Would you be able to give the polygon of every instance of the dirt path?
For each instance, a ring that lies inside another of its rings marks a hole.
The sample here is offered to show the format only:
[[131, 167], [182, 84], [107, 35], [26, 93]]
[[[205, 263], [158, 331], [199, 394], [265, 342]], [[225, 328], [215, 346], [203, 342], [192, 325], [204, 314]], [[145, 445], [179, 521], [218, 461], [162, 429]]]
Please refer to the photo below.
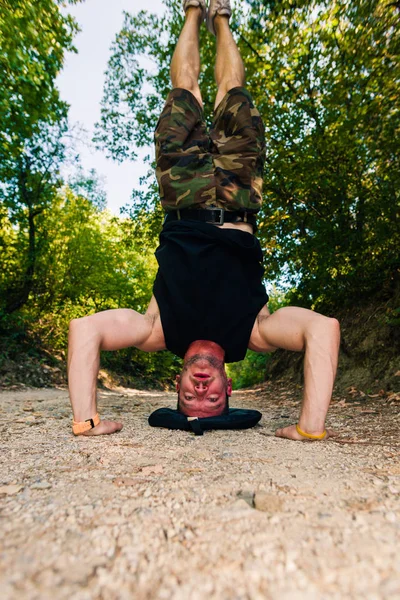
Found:
[[260, 408], [264, 416], [260, 425], [250, 431], [212, 432], [198, 438], [189, 433], [152, 429], [147, 424], [147, 415], [158, 406], [175, 404], [175, 395], [125, 390], [99, 392], [102, 417], [120, 417], [125, 427], [119, 435], [95, 438], [73, 437], [70, 432], [70, 411], [65, 390], [8, 391], [0, 393], [1, 478], [0, 483], [0, 585], [2, 599], [113, 600], [171, 599], [178, 600], [351, 599], [375, 600], [400, 598], [400, 438], [399, 395], [391, 394], [371, 399], [353, 389], [346, 399], [335, 398], [328, 425], [340, 432], [340, 440], [323, 443], [298, 443], [276, 439], [272, 434], [276, 427], [296, 420], [299, 394], [298, 388], [268, 384], [257, 390], [234, 394], [231, 405]]

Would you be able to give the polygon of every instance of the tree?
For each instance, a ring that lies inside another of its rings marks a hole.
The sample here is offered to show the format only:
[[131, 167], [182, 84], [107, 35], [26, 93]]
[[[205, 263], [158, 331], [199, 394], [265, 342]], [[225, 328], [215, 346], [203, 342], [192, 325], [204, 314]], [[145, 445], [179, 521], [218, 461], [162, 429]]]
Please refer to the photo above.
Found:
[[[117, 219], [104, 210], [106, 198], [101, 179], [94, 170], [85, 174], [79, 165], [67, 184], [61, 174], [73, 149], [70, 141], [71, 133], [67, 120], [68, 107], [60, 98], [55, 83], [55, 78], [63, 63], [65, 52], [72, 49], [72, 40], [77, 28], [72, 18], [59, 10], [68, 3], [56, 0], [16, 2], [0, 0], [0, 253], [0, 371], [8, 371], [12, 363], [19, 364], [24, 354], [24, 365], [50, 359], [48, 354], [65, 359], [69, 320], [97, 311], [123, 307], [145, 312], [151, 295], [156, 266], [154, 255], [154, 240], [145, 222], [141, 227], [142, 236], [138, 243], [136, 226], [128, 219]], [[179, 361], [168, 353], [147, 356], [133, 348], [101, 357], [105, 365], [151, 382], [162, 384], [175, 372]]]
[[[249, 1], [249, 11], [234, 14], [232, 25], [245, 60], [248, 84], [266, 124], [267, 154], [264, 206], [260, 216], [260, 237], [265, 249], [267, 277], [275, 281], [284, 276], [288, 286], [296, 286], [297, 301], [308, 306], [313, 303], [329, 305], [353, 301], [354, 294], [368, 294], [394, 282], [399, 264], [400, 233], [398, 215], [400, 173], [398, 152], [399, 106], [398, 83], [400, 76], [397, 57], [399, 48], [398, 7], [380, 0], [336, 0], [330, 3], [306, 0], [263, 1]], [[181, 7], [168, 0], [163, 18], [142, 11], [136, 17], [126, 14], [124, 25], [113, 46], [107, 74], [97, 141], [117, 160], [135, 158], [134, 147], [150, 144], [158, 116], [170, 86], [168, 74], [170, 60], [182, 22]], [[212, 66], [215, 54], [214, 40], [201, 29], [202, 62], [201, 85], [208, 115], [215, 95]], [[134, 191], [133, 217], [146, 211], [148, 220], [157, 217], [158, 227], [161, 220], [155, 185], [151, 182], [146, 191]]]
[[18, 230], [18, 248], [22, 258], [19, 264], [19, 268], [9, 282], [9, 286], [5, 292], [5, 311], [10, 314], [25, 304], [32, 288], [38, 252], [41, 241], [37, 234], [37, 219], [46, 207], [50, 205], [61, 183], [59, 171], [64, 158], [65, 148], [62, 138], [66, 125], [64, 121], [57, 126], [42, 126], [42, 131], [25, 142], [24, 151], [13, 161], [9, 162], [8, 169], [3, 168], [3, 172], [6, 176], [3, 185], [0, 189], [0, 198], [3, 204], [8, 210], [11, 221]]
[[36, 219], [50, 203], [60, 183], [59, 170], [65, 156], [65, 146], [63, 138], [67, 130], [67, 104], [60, 99], [55, 83], [55, 79], [62, 66], [66, 50], [73, 50], [72, 42], [77, 26], [71, 16], [63, 14], [59, 8], [67, 3], [55, 0], [45, 0], [41, 2], [0, 0], [0, 44], [0, 199], [9, 212], [11, 221], [19, 233], [17, 246], [23, 257], [5, 291], [6, 301], [3, 308], [8, 313], [12, 313], [26, 303], [33, 284], [39, 241], [37, 237]]
[[107, 204], [107, 195], [104, 186], [104, 177], [99, 177], [95, 169], [91, 168], [87, 174], [85, 172], [81, 165], [78, 164], [75, 173], [69, 178], [68, 183], [69, 188], [77, 195], [87, 199], [94, 206], [100, 211], [105, 209]]
[[[157, 267], [153, 247], [144, 252], [141, 240], [137, 239], [133, 222], [129, 219], [115, 217], [106, 210], [100, 211], [95, 202], [74, 193], [67, 185], [55, 194], [51, 203], [37, 216], [35, 225], [37, 237], [42, 241], [37, 247], [36, 264], [31, 289], [26, 303], [11, 315], [4, 315], [0, 309], [0, 371], [7, 371], [11, 362], [20, 362], [22, 353], [27, 363], [41, 361], [45, 353], [62, 360], [65, 364], [69, 321], [102, 310], [118, 308], [132, 308], [142, 313], [146, 310], [152, 294], [152, 285]], [[175, 372], [179, 369], [180, 361], [169, 353], [145, 354], [134, 348], [129, 348], [117, 353], [102, 353], [102, 366], [129, 377], [130, 384], [149, 383], [160, 386], [171, 380]], [[14, 275], [15, 270], [20, 268], [21, 255], [18, 251], [20, 233], [11, 223], [7, 215], [0, 212], [0, 244], [5, 244], [0, 273], [0, 298], [7, 297], [4, 293]]]
[[43, 123], [52, 124], [59, 122], [67, 113], [67, 103], [62, 102], [55, 84], [55, 80], [63, 65], [65, 53], [74, 50], [72, 43], [73, 38], [78, 29], [76, 23], [72, 17], [61, 12], [60, 7], [68, 3], [74, 4], [81, 0], [42, 0], [38, 3], [31, 0], [0, 0], [0, 165], [16, 159], [23, 150], [25, 141], [31, 139], [38, 131]]
[[353, 302], [355, 294], [369, 294], [394, 281], [399, 264], [398, 253], [400, 234], [397, 208], [399, 203], [399, 157], [397, 140], [400, 121], [398, 86], [400, 67], [396, 57], [399, 47], [398, 10], [395, 5], [378, 0], [339, 1], [329, 3], [304, 1], [253, 2], [247, 35], [259, 67], [257, 102], [261, 108], [267, 127], [268, 164], [266, 182], [266, 198], [261, 233], [265, 240], [269, 271], [275, 277], [284, 268], [291, 284], [297, 286], [297, 299], [308, 305], [313, 301], [322, 304]]

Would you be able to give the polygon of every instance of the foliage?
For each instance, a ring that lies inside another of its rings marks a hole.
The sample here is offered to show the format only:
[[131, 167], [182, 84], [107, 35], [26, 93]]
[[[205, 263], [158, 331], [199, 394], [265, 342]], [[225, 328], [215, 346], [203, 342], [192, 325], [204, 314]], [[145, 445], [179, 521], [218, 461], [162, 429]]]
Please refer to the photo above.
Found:
[[72, 40], [78, 27], [72, 17], [61, 12], [60, 7], [66, 3], [55, 0], [45, 0], [41, 2], [0, 0], [0, 43], [0, 200], [10, 213], [12, 223], [22, 235], [15, 247], [22, 256], [5, 292], [7, 300], [2, 308], [10, 314], [22, 307], [27, 301], [32, 288], [40, 243], [36, 223], [39, 216], [51, 202], [60, 184], [59, 169], [65, 158], [64, 136], [67, 130], [67, 104], [61, 100], [55, 84], [55, 79], [63, 64], [65, 53], [73, 49]]
[[[249, 0], [237, 7], [231, 23], [246, 65], [248, 85], [266, 124], [267, 152], [264, 204], [260, 217], [259, 235], [266, 255], [266, 276], [269, 281], [284, 280], [285, 296], [274, 291], [270, 304], [273, 311], [288, 301], [330, 310], [382, 289], [386, 297], [393, 293], [400, 264], [399, 197], [399, 55], [398, 4], [375, 0], [335, 0], [331, 2], [311, 0]], [[65, 360], [66, 336], [69, 319], [107, 308], [126, 307], [143, 312], [150, 298], [156, 266], [153, 254], [162, 219], [151, 155], [146, 159], [150, 171], [132, 195], [132, 204], [124, 210], [131, 219], [113, 217], [104, 209], [106, 199], [101, 179], [93, 170], [86, 175], [80, 168], [66, 185], [60, 174], [69, 153], [67, 107], [60, 97], [54, 81], [68, 51], [72, 50], [77, 23], [60, 8], [76, 0], [0, 1], [0, 331], [0, 363], [23, 351], [42, 361], [44, 348]], [[168, 66], [184, 20], [180, 2], [165, 0], [166, 12], [162, 18], [143, 10], [136, 15], [125, 14], [124, 24], [113, 45], [105, 82], [101, 121], [96, 128], [96, 144], [116, 160], [135, 160], [137, 148], [152, 145], [154, 127], [170, 87]], [[149, 356], [129, 348], [119, 353], [104, 353], [104, 365], [146, 381], [167, 382], [181, 363], [167, 352]], [[201, 28], [202, 71], [200, 81], [207, 119], [211, 121], [216, 90], [214, 79], [215, 39]], [[256, 383], [264, 377], [268, 357], [249, 352], [242, 364], [229, 366], [236, 387]], [[391, 330], [398, 324], [398, 302], [386, 316]]]
[[[87, 198], [76, 196], [68, 186], [53, 199], [52, 204], [39, 215], [37, 225], [38, 235], [42, 241], [30, 295], [25, 305], [13, 318], [3, 319], [2, 328], [10, 348], [2, 348], [3, 357], [14, 355], [25, 339], [36, 340], [41, 348], [46, 348], [65, 361], [66, 356], [68, 325], [71, 319], [103, 310], [123, 307], [145, 312], [150, 299], [156, 268], [153, 247], [145, 254], [135, 247], [132, 221], [115, 217], [107, 211], [100, 211]], [[157, 356], [148, 356], [132, 348], [118, 353], [104, 353], [102, 364], [136, 378], [140, 377], [145, 382], [169, 382], [181, 363], [168, 353]], [[1, 231], [14, 238], [8, 240], [17, 244], [22, 235], [5, 220]], [[12, 277], [13, 265], [13, 244], [9, 242], [10, 260], [3, 262], [7, 268], [3, 271], [3, 280]]]
[[55, 79], [63, 64], [65, 52], [73, 50], [72, 42], [77, 26], [72, 17], [61, 12], [59, 7], [67, 3], [54, 0], [42, 0], [38, 2], [31, 0], [0, 0], [0, 91], [0, 166], [17, 159], [24, 147], [24, 143], [37, 133], [42, 123], [53, 124], [58, 122], [66, 115], [67, 107], [61, 100], [55, 84]]
[[258, 353], [248, 350], [243, 361], [227, 365], [227, 370], [228, 376], [232, 378], [233, 389], [236, 390], [252, 386], [265, 381], [267, 364], [272, 356], [267, 354]]
[[398, 7], [379, 0], [337, 0], [333, 2], [251, 2], [252, 8], [246, 37], [252, 46], [258, 69], [255, 96], [265, 119], [268, 151], [265, 199], [261, 232], [265, 243], [270, 275], [277, 278], [283, 266], [287, 266], [290, 284], [297, 286], [296, 300], [306, 304], [338, 305], [343, 302], [353, 302], [354, 294], [364, 294], [378, 289], [393, 277], [399, 266], [399, 158], [397, 141], [400, 121], [398, 86], [400, 68], [398, 60], [399, 44]]
[[[54, 80], [63, 64], [65, 53], [73, 49], [72, 43], [77, 27], [75, 21], [60, 8], [68, 3], [56, 0], [45, 0], [41, 3], [0, 0], [0, 67], [0, 241], [1, 257], [0, 280], [0, 368], [4, 369], [13, 361], [50, 361], [45, 349], [65, 362], [68, 326], [70, 319], [101, 310], [124, 307], [144, 312], [150, 299], [156, 266], [154, 256], [154, 236], [148, 234], [149, 226], [144, 221], [138, 226], [128, 219], [117, 219], [105, 211], [106, 197], [101, 180], [93, 169], [87, 175], [79, 165], [66, 186], [60, 174], [72, 150], [70, 142], [71, 134], [67, 120], [68, 106], [61, 100]], [[180, 362], [166, 352], [158, 357], [145, 356], [133, 348], [114, 354], [106, 353], [103, 363], [117, 370], [123, 369], [130, 375], [162, 384], [170, 378]], [[141, 234], [139, 247], [137, 233]]]
[[56, 125], [43, 125], [42, 130], [25, 141], [23, 150], [13, 162], [9, 161], [8, 166], [3, 169], [3, 185], [0, 189], [0, 199], [10, 215], [11, 222], [20, 234], [13, 245], [17, 251], [20, 259], [12, 277], [8, 281], [8, 286], [4, 294], [6, 301], [4, 308], [6, 312], [11, 313], [23, 306], [27, 300], [32, 288], [40, 246], [43, 242], [37, 226], [38, 219], [45, 209], [51, 205], [57, 190], [61, 186], [59, 170], [64, 159], [65, 149], [62, 137], [67, 126], [64, 120]]
[[[248, 350], [243, 361], [227, 365], [227, 370], [228, 376], [232, 378], [234, 390], [252, 386], [265, 381], [267, 373], [267, 367], [272, 357], [271, 353], [268, 354], [258, 353]], [[268, 308], [271, 314], [277, 310], [289, 304], [289, 295], [284, 293], [279, 287], [273, 286], [269, 296]]]
[[[286, 286], [297, 289], [292, 296], [299, 304], [324, 306], [328, 309], [353, 300], [355, 294], [367, 294], [386, 286], [391, 290], [399, 265], [398, 250], [400, 239], [398, 211], [400, 170], [397, 139], [399, 134], [398, 56], [399, 48], [398, 7], [380, 0], [333, 1], [248, 1], [249, 11], [239, 8], [233, 19], [233, 26], [246, 66], [248, 84], [265, 121], [268, 153], [263, 211], [260, 216], [260, 237], [265, 250], [268, 280], [278, 281], [284, 272]], [[166, 16], [161, 18], [143, 11], [135, 16], [125, 15], [124, 25], [114, 44], [107, 74], [97, 141], [115, 159], [134, 158], [134, 147], [150, 144], [157, 117], [169, 88], [168, 65], [183, 20], [178, 3], [166, 0]], [[211, 105], [215, 92], [212, 67], [215, 54], [214, 40], [203, 28], [201, 33], [202, 63], [201, 84], [207, 114], [212, 114]], [[160, 215], [153, 178], [147, 190], [134, 193], [133, 216], [145, 213], [159, 225]]]
[[77, 195], [87, 199], [91, 204], [100, 210], [104, 210], [107, 205], [107, 195], [104, 186], [105, 181], [103, 177], [99, 177], [95, 169], [91, 168], [87, 174], [79, 163], [78, 166], [68, 181], [68, 185], [72, 192], [73, 192]]
[[[100, 148], [104, 149], [113, 160], [136, 160], [135, 148], [152, 146], [153, 140], [153, 132], [167, 95], [171, 88], [170, 75], [170, 64], [173, 52], [181, 31], [184, 19], [181, 4], [171, 0], [165, 0], [166, 15], [158, 16], [143, 10], [136, 15], [126, 13], [123, 26], [111, 48], [111, 56], [106, 74], [102, 104], [101, 122], [97, 126], [96, 140]], [[200, 37], [203, 67], [200, 76], [200, 82], [203, 92], [206, 114], [211, 115], [216, 91], [213, 73], [213, 66], [215, 54], [215, 40], [202, 27]]]

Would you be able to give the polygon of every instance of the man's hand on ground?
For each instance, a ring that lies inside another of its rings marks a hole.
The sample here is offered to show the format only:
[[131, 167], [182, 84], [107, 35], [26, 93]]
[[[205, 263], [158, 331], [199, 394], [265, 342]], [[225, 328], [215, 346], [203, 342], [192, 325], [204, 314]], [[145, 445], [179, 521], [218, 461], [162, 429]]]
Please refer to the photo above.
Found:
[[325, 441], [334, 434], [331, 430], [327, 430], [327, 435], [321, 440], [312, 440], [305, 438], [298, 433], [295, 425], [291, 425], [284, 428], [278, 429], [275, 433], [276, 436], [292, 440], [299, 441]]
[[84, 433], [83, 435], [90, 436], [101, 435], [112, 434], [117, 432], [121, 430], [123, 426], [121, 422], [107, 421], [101, 421], [97, 426]]

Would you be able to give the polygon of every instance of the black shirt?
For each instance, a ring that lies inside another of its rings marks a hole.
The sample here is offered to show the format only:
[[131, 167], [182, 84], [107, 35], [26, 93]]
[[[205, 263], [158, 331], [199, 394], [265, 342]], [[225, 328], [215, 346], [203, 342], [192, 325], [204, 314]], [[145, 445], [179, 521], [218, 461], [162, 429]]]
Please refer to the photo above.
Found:
[[268, 299], [263, 283], [262, 251], [258, 240], [252, 235], [241, 230], [220, 228], [214, 225], [195, 221], [184, 220], [166, 223], [160, 235], [160, 244], [155, 253], [159, 266], [153, 289], [159, 308], [167, 349], [183, 359], [190, 344], [197, 340], [208, 340], [218, 343], [225, 351], [225, 362], [235, 362], [244, 359], [256, 317]]

